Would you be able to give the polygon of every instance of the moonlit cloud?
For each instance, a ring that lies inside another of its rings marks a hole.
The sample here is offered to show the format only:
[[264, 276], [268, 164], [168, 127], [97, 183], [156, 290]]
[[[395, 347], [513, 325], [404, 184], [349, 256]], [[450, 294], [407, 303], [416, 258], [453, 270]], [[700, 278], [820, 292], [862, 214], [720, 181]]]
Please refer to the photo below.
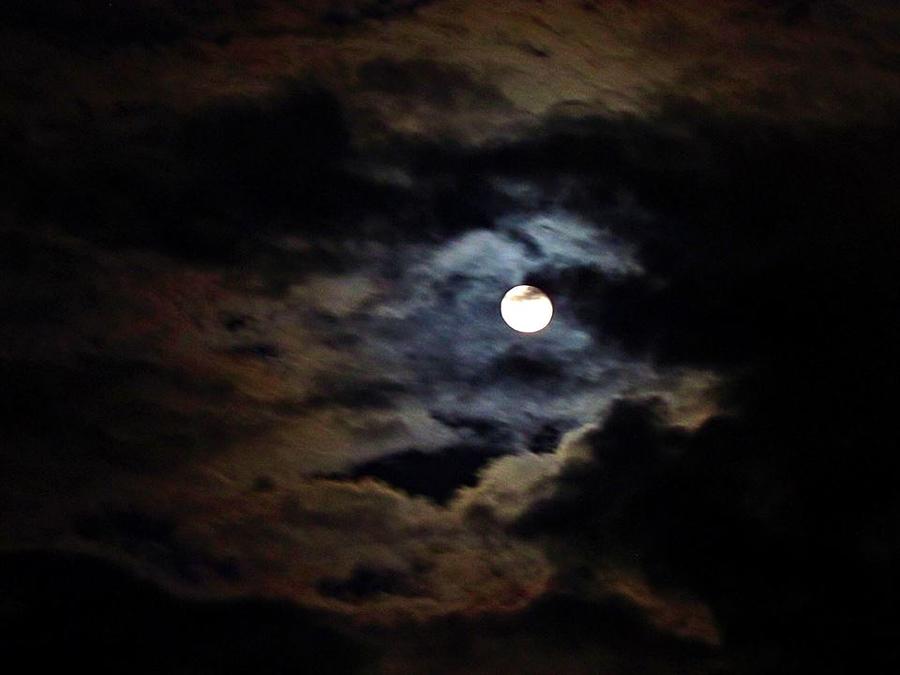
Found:
[[[54, 653], [101, 670], [125, 653], [138, 671], [267, 672], [310, 669], [325, 673], [673, 673], [697, 675], [885, 671], [893, 609], [888, 602], [898, 508], [886, 448], [895, 447], [889, 363], [896, 361], [895, 308], [900, 13], [887, 1], [816, 2], [352, 1], [85, 2], [77, 11], [56, 0], [36, 0], [9, 12], [0, 59], [3, 199], [0, 215], [0, 550], [0, 608], [14, 606], [13, 646], [31, 659]], [[497, 311], [502, 294], [519, 284], [537, 286], [553, 299], [551, 326], [530, 336], [508, 329]]]

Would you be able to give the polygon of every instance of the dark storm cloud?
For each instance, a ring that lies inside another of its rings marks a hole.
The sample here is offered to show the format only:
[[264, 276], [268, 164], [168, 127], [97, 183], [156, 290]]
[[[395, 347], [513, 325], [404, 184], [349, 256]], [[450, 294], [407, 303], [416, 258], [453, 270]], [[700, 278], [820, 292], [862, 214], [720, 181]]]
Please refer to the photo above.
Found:
[[361, 644], [327, 626], [322, 617], [284, 603], [259, 600], [207, 601], [179, 599], [127, 574], [114, 565], [84, 556], [34, 552], [1, 555], [0, 569], [0, 623], [5, 637], [7, 656], [36, 669], [78, 668], [90, 672], [127, 672], [154, 674], [170, 672], [215, 673], [282, 673], [291, 670], [339, 675], [359, 672], [366, 652]]

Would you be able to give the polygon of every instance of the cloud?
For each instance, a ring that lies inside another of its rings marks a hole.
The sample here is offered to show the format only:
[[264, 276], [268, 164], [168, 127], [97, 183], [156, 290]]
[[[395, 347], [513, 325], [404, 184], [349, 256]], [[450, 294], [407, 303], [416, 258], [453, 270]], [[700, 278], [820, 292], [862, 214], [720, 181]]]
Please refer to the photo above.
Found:
[[323, 384], [321, 388], [322, 393], [305, 402], [307, 406], [317, 407], [338, 406], [351, 409], [389, 409], [393, 407], [396, 398], [404, 394], [407, 390], [406, 386], [391, 380], [366, 380], [359, 382], [343, 382], [339, 381], [331, 385]]
[[562, 430], [566, 425], [564, 420], [556, 423], [552, 422], [548, 422], [536, 432], [529, 441], [528, 448], [530, 452], [537, 454], [541, 454], [555, 451], [562, 437]]
[[0, 621], [9, 640], [9, 655], [36, 668], [76, 667], [99, 672], [126, 670], [136, 673], [174, 672], [186, 669], [196, 673], [282, 673], [287, 668], [307, 668], [323, 673], [346, 675], [360, 672], [364, 661], [370, 657], [364, 644], [328, 626], [327, 617], [280, 602], [260, 600], [206, 601], [174, 597], [110, 564], [84, 556], [55, 553], [5, 553], [0, 560], [0, 581], [4, 600], [0, 607]]
[[[0, 375], [3, 437], [4, 542], [88, 549], [192, 596], [274, 596], [335, 612], [339, 622], [374, 622], [388, 672], [722, 672], [854, 671], [887, 655], [897, 507], [890, 462], [896, 328], [896, 23], [878, 3], [731, 3], [516, 3], [365, 3], [259, 4], [217, 17], [160, 2], [108, 9], [91, 2], [81, 17], [48, 1], [15, 12], [4, 76], [5, 209], [0, 237]], [[496, 306], [504, 289], [524, 281], [550, 292], [557, 310], [552, 331], [524, 338], [501, 325]]]
[[565, 377], [565, 369], [562, 363], [558, 362], [550, 354], [539, 357], [529, 356], [514, 346], [494, 361], [491, 371], [487, 376], [489, 380], [504, 379], [519, 380], [530, 383], [543, 383], [557, 381]]
[[420, 674], [435, 672], [456, 673], [525, 673], [536, 675], [561, 671], [578, 675], [601, 672], [616, 674], [634, 672], [635, 668], [654, 673], [689, 673], [694, 674], [722, 672], [721, 660], [715, 652], [703, 643], [680, 640], [659, 632], [631, 605], [612, 599], [602, 602], [590, 602], [574, 595], [550, 593], [517, 614], [488, 614], [475, 617], [453, 616], [421, 626], [412, 626], [393, 635], [382, 666], [386, 672]]
[[510, 525], [538, 499], [550, 496], [555, 488], [553, 480], [560, 468], [565, 452], [562, 448], [558, 454], [542, 454], [524, 453], [496, 458], [480, 470], [477, 485], [461, 488], [456, 495], [451, 507], [473, 523], [473, 527], [487, 529], [502, 528]]
[[[638, 613], [622, 602], [589, 603], [570, 595], [554, 595], [541, 600], [520, 614], [499, 613], [474, 616], [457, 615], [424, 624], [409, 623], [393, 628], [362, 626], [347, 630], [334, 628], [335, 615], [300, 608], [282, 601], [252, 599], [224, 600], [187, 599], [170, 595], [102, 560], [74, 554], [32, 552], [3, 555], [0, 565], [5, 603], [0, 609], [0, 620], [11, 639], [11, 655], [25, 657], [36, 666], [55, 667], [62, 662], [102, 670], [126, 666], [137, 673], [157, 673], [187, 667], [198, 673], [279, 672], [296, 666], [334, 675], [362, 672], [407, 673], [461, 672], [538, 673], [563, 665], [569, 673], [628, 672], [637, 664], [654, 672], [703, 674], [717, 672], [718, 657], [702, 643], [685, 643], [659, 633]], [[350, 586], [337, 591], [355, 602], [385, 592], [415, 592], [397, 587], [399, 576], [359, 567]], [[323, 585], [336, 591], [340, 582], [325, 581]]]
[[[556, 567], [559, 583], [587, 594], [610, 588], [604, 568], [638, 567], [658, 589], [686, 588], [707, 602], [724, 628], [726, 650], [732, 660], [766, 668], [757, 651], [763, 643], [780, 665], [796, 659], [798, 672], [835, 661], [829, 645], [863, 643], [884, 617], [885, 605], [871, 600], [885, 582], [885, 560], [866, 554], [866, 539], [839, 524], [865, 517], [883, 500], [862, 498], [860, 476], [844, 473], [842, 500], [825, 499], [820, 491], [831, 483], [828, 470], [803, 459], [814, 447], [817, 461], [840, 461], [823, 437], [793, 426], [801, 421], [794, 415], [784, 428], [776, 417], [714, 417], [692, 433], [667, 424], [659, 418], [658, 404], [624, 401], [613, 407], [604, 424], [588, 436], [593, 458], [562, 466], [551, 495], [535, 501], [514, 524], [520, 533], [543, 540]], [[865, 656], [847, 655], [845, 662], [876, 662], [886, 654], [875, 648]], [[857, 608], [862, 601], [867, 605], [865, 622], [837, 607]], [[868, 453], [869, 461], [878, 462], [877, 454]]]
[[107, 509], [106, 511], [84, 516], [75, 525], [76, 533], [85, 540], [103, 549], [115, 551], [153, 569], [161, 570], [182, 582], [193, 585], [202, 585], [210, 575], [231, 581], [238, 579], [240, 575], [239, 565], [234, 558], [223, 557], [217, 558], [201, 550], [179, 536], [177, 524], [173, 518], [145, 513], [132, 509]]
[[479, 82], [472, 73], [461, 67], [428, 59], [414, 59], [402, 61], [381, 58], [362, 63], [357, 73], [362, 91], [369, 90], [396, 97], [402, 97], [416, 105], [427, 105], [437, 107], [463, 107], [468, 111], [481, 106], [492, 108], [504, 105], [507, 101], [495, 86]]
[[[891, 461], [882, 441], [897, 435], [885, 406], [894, 387], [883, 368], [895, 350], [895, 287], [887, 282], [893, 265], [883, 251], [896, 249], [896, 201], [886, 197], [895, 178], [896, 124], [876, 122], [865, 128], [798, 127], [709, 114], [692, 106], [673, 105], [659, 119], [563, 120], [548, 124], [546, 135], [499, 149], [493, 161], [512, 168], [512, 178], [538, 180], [536, 166], [569, 176], [565, 208], [600, 222], [635, 245], [633, 270], [616, 273], [590, 265], [548, 266], [525, 277], [565, 303], [600, 342], [611, 342], [663, 369], [704, 367], [722, 379], [719, 402], [724, 411], [688, 428], [671, 421], [661, 399], [633, 395], [610, 406], [603, 423], [585, 436], [589, 455], [565, 462], [539, 484], [553, 486], [532, 500], [515, 501], [515, 531], [542, 542], [557, 571], [556, 582], [584, 594], [609, 591], [603, 567], [640, 569], [657, 590], [685, 589], [708, 604], [723, 627], [728, 658], [763, 671], [772, 667], [759, 656], [762, 643], [779, 664], [796, 663], [796, 672], [883, 661], [889, 655], [874, 647], [861, 656], [849, 646], [866, 644], [885, 617], [885, 603], [871, 601], [886, 583], [888, 556], [873, 553], [871, 537], [850, 524], [895, 519], [898, 507], [884, 475]], [[482, 522], [491, 522], [501, 510], [487, 499], [477, 511]], [[837, 657], [831, 647], [838, 642], [847, 650]]]
[[110, 51], [136, 45], [147, 48], [157, 45], [167, 45], [190, 36], [195, 31], [213, 22], [218, 12], [234, 12], [240, 9], [240, 2], [217, 2], [215, 9], [172, 2], [150, 2], [145, 0], [119, 5], [97, 0], [86, 0], [76, 12], [68, 3], [57, 0], [37, 0], [31, 3], [12, 8], [7, 18], [11, 27], [28, 32], [53, 42], [59, 42], [77, 51]]
[[338, 0], [326, 3], [329, 5], [323, 16], [325, 21], [342, 27], [355, 25], [368, 20], [380, 20], [384, 21], [413, 14], [417, 8], [429, 4], [435, 0]]
[[[29, 340], [32, 357], [71, 375], [70, 381], [53, 374], [39, 395], [27, 398], [40, 427], [61, 428], [104, 468], [83, 460], [80, 473], [57, 468], [66, 481], [88, 473], [95, 481], [78, 486], [85, 497], [61, 510], [54, 499], [46, 502], [59, 538], [126, 562], [169, 587], [196, 593], [259, 593], [276, 595], [378, 621], [525, 606], [544, 590], [550, 569], [535, 544], [517, 541], [502, 526], [539, 494], [563, 455], [501, 464], [496, 458], [531, 448], [548, 450], [555, 433], [591, 420], [605, 399], [654, 375], [597, 342], [560, 293], [554, 332], [529, 342], [500, 324], [496, 308], [502, 290], [545, 267], [596, 264], [614, 277], [637, 272], [629, 247], [603, 224], [550, 202], [540, 181], [508, 174], [496, 151], [417, 142], [403, 148], [417, 196], [399, 202], [400, 215], [368, 228], [349, 228], [356, 205], [321, 211], [294, 198], [288, 180], [273, 176], [261, 153], [293, 117], [314, 122], [286, 147], [298, 152], [308, 134], [321, 133], [313, 160], [344, 147], [339, 123], [322, 130], [313, 123], [336, 103], [327, 93], [299, 85], [257, 100], [224, 100], [171, 120], [179, 134], [161, 146], [199, 190], [183, 202], [177, 191], [170, 205], [210, 216], [200, 226], [209, 236], [251, 215], [260, 228], [235, 229], [212, 254], [157, 238], [160, 212], [114, 231], [114, 240], [72, 215], [55, 214], [60, 228], [22, 239], [30, 287], [58, 286], [53, 275], [64, 272], [86, 286], [97, 309], [84, 317], [63, 316], [70, 347], [61, 350], [49, 328], [46, 343]], [[354, 593], [357, 571], [397, 572], [422, 593]], [[124, 530], [117, 515], [132, 512], [172, 528], [164, 538]], [[37, 403], [59, 391], [71, 392], [72, 412], [62, 426]], [[272, 245], [302, 269], [272, 265], [284, 285], [273, 294], [267, 255]], [[25, 504], [36, 487], [30, 469], [13, 463], [18, 499]], [[280, 220], [288, 212], [337, 218], [331, 230]], [[312, 166], [276, 149], [293, 177], [308, 175]], [[405, 204], [417, 204], [423, 215], [420, 231], [412, 231]], [[364, 183], [338, 159], [322, 169]], [[318, 268], [328, 252], [354, 267]], [[529, 489], [503, 488], [496, 480], [503, 472]], [[233, 143], [215, 148], [215, 137], [236, 129]], [[489, 507], [502, 501], [506, 516], [488, 519]], [[94, 215], [103, 215], [105, 203], [88, 201]], [[109, 440], [91, 446], [89, 433]], [[254, 146], [246, 155], [238, 138]], [[247, 253], [238, 269], [230, 261]]]
[[321, 595], [350, 603], [364, 601], [380, 594], [414, 597], [423, 593], [424, 589], [418, 588], [408, 575], [399, 571], [388, 569], [379, 569], [366, 566], [356, 566], [348, 578], [344, 579], [329, 577], [321, 579], [317, 582], [317, 589]]
[[[722, 624], [732, 658], [766, 670], [755, 651], [761, 642], [778, 654], [775, 661], [797, 663], [798, 672], [833, 665], [832, 643], [861, 644], [883, 618], [881, 603], [870, 605], [864, 627], [830, 602], [855, 607], [884, 583], [884, 560], [868, 553], [867, 537], [848, 524], [898, 513], [889, 487], [880, 477], [891, 461], [878, 440], [895, 436], [884, 407], [893, 387], [881, 366], [894, 350], [894, 323], [887, 315], [896, 294], [885, 281], [892, 266], [882, 249], [895, 247], [896, 237], [884, 227], [896, 218], [896, 202], [885, 198], [896, 173], [889, 159], [896, 149], [896, 124], [842, 130], [761, 124], [733, 118], [705, 120], [696, 109], [691, 120], [675, 107], [667, 124], [676, 124], [687, 136], [670, 136], [665, 125], [644, 127], [641, 138], [607, 125], [561, 132], [525, 148], [580, 174], [581, 184], [597, 191], [626, 177], [648, 217], [609, 221], [614, 232], [629, 232], [641, 273], [616, 276], [584, 265], [535, 273], [528, 281], [570, 299], [575, 314], [601, 340], [612, 340], [633, 354], [651, 358], [658, 367], [704, 367], [719, 373], [721, 413], [690, 431], [668, 421], [659, 401], [624, 400], [611, 407], [603, 425], [590, 437], [593, 459], [562, 467], [553, 497], [537, 502], [518, 522], [522, 532], [542, 538], [564, 581], [582, 586], [605, 560], [638, 565], [657, 585], [686, 587], [708, 602]], [[594, 148], [631, 148], [628, 154], [605, 153], [610, 166], [582, 164], [583, 151]], [[858, 660], [877, 662], [884, 654], [874, 649]], [[866, 455], [862, 465], [851, 458], [856, 451]], [[841, 656], [845, 668], [858, 658]]]
[[[414, 619], [422, 620], [455, 612], [514, 611], [542, 592], [547, 581], [548, 567], [542, 555], [533, 547], [496, 531], [489, 533], [470, 526], [456, 510], [441, 507], [426, 499], [412, 497], [369, 478], [353, 482], [317, 479], [277, 488], [267, 493], [235, 496], [228, 526], [221, 523], [217, 506], [197, 504], [208, 512], [195, 514], [190, 532], [213, 551], [240, 551], [242, 576], [236, 588], [257, 593], [286, 595], [301, 603], [353, 615], [363, 621], [389, 625]], [[228, 590], [228, 584], [219, 584], [219, 592]]]
[[475, 485], [479, 469], [494, 458], [509, 451], [505, 449], [481, 445], [457, 445], [426, 452], [416, 449], [406, 450], [353, 466], [347, 473], [331, 475], [334, 479], [369, 477], [377, 478], [410, 494], [427, 496], [439, 504], [445, 503], [460, 486]]

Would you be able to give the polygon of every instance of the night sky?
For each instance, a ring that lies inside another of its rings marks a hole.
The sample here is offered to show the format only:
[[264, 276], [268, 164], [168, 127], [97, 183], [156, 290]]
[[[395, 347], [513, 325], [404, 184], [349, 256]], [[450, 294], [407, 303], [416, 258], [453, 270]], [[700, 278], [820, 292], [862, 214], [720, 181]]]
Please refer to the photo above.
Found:
[[[23, 659], [29, 671], [136, 674], [583, 675], [882, 675], [900, 670], [896, 582], [900, 559], [897, 392], [900, 340], [900, 7], [890, 0], [502, 0], [24, 0], [3, 5], [0, 33], [0, 643], [5, 663]], [[499, 299], [518, 283], [541, 287], [554, 301], [554, 321], [537, 334], [516, 333], [500, 319]]]

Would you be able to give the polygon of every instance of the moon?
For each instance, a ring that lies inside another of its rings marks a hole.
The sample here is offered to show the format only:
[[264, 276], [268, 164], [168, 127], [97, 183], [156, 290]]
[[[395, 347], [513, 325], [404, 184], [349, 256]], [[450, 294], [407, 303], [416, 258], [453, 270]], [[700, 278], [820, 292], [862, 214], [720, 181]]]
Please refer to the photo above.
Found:
[[509, 289], [503, 297], [500, 304], [500, 310], [502, 318], [510, 327], [519, 332], [532, 333], [542, 330], [550, 323], [553, 313], [553, 306], [549, 297], [539, 288], [528, 285], [520, 285]]

